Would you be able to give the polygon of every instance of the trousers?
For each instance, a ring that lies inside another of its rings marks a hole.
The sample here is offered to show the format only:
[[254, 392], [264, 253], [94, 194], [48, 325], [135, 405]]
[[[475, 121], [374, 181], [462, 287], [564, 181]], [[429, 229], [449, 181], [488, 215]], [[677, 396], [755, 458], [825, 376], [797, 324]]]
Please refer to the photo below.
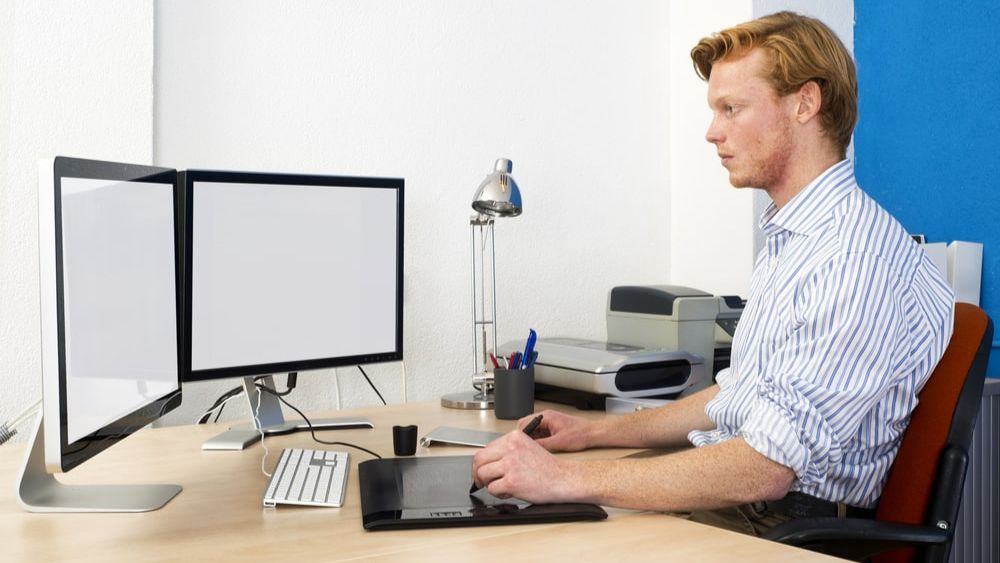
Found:
[[797, 492], [790, 492], [784, 498], [772, 501], [763, 501], [726, 508], [691, 512], [687, 516], [689, 520], [750, 535], [759, 536], [771, 528], [794, 518], [823, 517], [833, 517], [874, 518], [874, 510], [859, 508], [840, 503], [824, 500]]

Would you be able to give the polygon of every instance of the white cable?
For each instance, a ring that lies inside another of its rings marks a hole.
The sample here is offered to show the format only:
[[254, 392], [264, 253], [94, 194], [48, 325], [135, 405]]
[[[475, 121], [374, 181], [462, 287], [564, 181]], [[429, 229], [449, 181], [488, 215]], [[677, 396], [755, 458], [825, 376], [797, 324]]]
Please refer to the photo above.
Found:
[[31, 416], [41, 403], [40, 399], [16, 415], [9, 423], [0, 424], [0, 445], [4, 444], [11, 440], [17, 433], [17, 427], [29, 417]]
[[20, 413], [13, 418], [7, 425], [10, 429], [14, 429], [30, 417], [41, 405], [41, 398], [27, 407]]
[[202, 415], [198, 417], [198, 420], [219, 410], [230, 401], [239, 397], [243, 396], [242, 392], [226, 399], [222, 402], [214, 407], [206, 411]]
[[265, 469], [265, 464], [269, 451], [265, 443], [265, 434], [259, 419], [259, 411], [261, 404], [264, 391], [260, 389], [256, 389], [257, 393], [257, 399], [254, 411], [254, 424], [261, 436], [261, 445], [264, 450], [264, 454], [261, 460], [261, 470], [264, 475], [268, 477], [273, 476]]

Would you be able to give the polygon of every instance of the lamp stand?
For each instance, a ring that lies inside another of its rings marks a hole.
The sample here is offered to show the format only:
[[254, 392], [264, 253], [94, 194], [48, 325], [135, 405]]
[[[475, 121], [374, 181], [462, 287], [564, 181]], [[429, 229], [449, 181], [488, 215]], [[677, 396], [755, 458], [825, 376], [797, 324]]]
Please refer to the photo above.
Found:
[[451, 408], [484, 410], [493, 408], [493, 373], [487, 369], [492, 365], [489, 358], [490, 349], [487, 344], [492, 343], [492, 350], [497, 350], [496, 317], [496, 286], [494, 228], [494, 218], [481, 214], [471, 216], [470, 222], [472, 241], [472, 289], [473, 315], [472, 322], [473, 340], [473, 390], [446, 395], [441, 398], [442, 406]]

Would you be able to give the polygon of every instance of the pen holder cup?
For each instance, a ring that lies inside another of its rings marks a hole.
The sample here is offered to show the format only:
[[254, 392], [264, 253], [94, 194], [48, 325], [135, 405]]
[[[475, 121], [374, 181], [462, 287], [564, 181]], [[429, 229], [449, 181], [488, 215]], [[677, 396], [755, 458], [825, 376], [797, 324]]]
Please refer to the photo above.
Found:
[[497, 419], [518, 419], [534, 412], [534, 369], [531, 367], [526, 369], [511, 370], [507, 369], [494, 369], [494, 411]]

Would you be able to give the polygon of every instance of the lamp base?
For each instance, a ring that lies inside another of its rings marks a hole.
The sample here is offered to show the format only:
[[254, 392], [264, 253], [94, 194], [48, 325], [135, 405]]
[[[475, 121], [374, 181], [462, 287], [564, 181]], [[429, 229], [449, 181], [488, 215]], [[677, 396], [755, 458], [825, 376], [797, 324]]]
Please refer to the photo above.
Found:
[[471, 410], [484, 410], [493, 409], [494, 405], [494, 396], [491, 390], [487, 392], [476, 390], [449, 394], [441, 397], [441, 406], [448, 408]]

